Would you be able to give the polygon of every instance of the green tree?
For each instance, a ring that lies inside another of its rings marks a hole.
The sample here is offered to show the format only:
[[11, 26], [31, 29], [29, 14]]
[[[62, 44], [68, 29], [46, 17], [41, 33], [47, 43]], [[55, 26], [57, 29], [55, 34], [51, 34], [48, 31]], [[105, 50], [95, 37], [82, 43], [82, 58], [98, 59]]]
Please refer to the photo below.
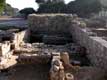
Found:
[[70, 13], [74, 13], [78, 14], [78, 15], [83, 17], [88, 15], [88, 16], [92, 13], [98, 13], [101, 9], [102, 6], [100, 2], [98, 1], [100, 0], [75, 0], [77, 1], [70, 2], [67, 6], [67, 12]]
[[1, 14], [5, 6], [5, 0], [0, 0], [0, 14]]
[[4, 10], [5, 14], [9, 16], [13, 16], [14, 14], [14, 9], [10, 4], [6, 4]]
[[66, 10], [66, 4], [62, 2], [57, 3], [47, 2], [49, 3], [40, 4], [40, 6], [37, 12], [38, 13], [64, 13]]
[[36, 12], [33, 8], [25, 8], [19, 11], [19, 12], [24, 15], [24, 16], [26, 19], [28, 15]]

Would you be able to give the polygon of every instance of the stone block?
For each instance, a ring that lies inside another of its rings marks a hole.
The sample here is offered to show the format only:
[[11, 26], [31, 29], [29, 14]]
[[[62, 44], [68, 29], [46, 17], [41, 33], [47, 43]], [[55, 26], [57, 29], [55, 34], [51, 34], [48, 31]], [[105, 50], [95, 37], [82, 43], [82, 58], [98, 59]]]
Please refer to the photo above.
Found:
[[64, 52], [59, 55], [61, 55], [61, 59], [65, 65], [70, 64], [70, 60], [69, 62], [70, 58], [69, 60], [69, 54], [66, 52]]
[[59, 73], [59, 80], [65, 80], [65, 74], [64, 70], [60, 70]]
[[60, 53], [58, 52], [52, 52], [52, 56], [60, 56]]

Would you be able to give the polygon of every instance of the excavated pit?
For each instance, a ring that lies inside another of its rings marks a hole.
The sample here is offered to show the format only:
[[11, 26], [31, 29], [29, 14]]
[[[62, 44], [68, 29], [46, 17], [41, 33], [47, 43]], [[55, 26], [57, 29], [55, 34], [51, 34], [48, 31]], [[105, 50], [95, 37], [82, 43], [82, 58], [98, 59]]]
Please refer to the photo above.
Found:
[[[40, 50], [43, 49], [42, 51], [48, 51], [49, 53], [56, 52], [68, 52], [70, 57], [70, 63], [75, 66], [75, 65], [82, 66], [89, 66], [90, 64], [90, 62], [86, 56], [86, 50], [87, 49], [83, 48], [75, 43], [70, 43], [72, 42], [72, 38], [70, 37], [69, 37], [70, 39], [68, 43], [66, 40], [63, 39], [67, 36], [64, 36], [64, 38], [57, 37], [57, 40], [56, 38], [57, 34], [56, 36], [52, 37], [54, 36], [50, 37], [52, 38], [51, 40], [48, 35], [48, 38], [45, 38], [45, 41], [41, 40], [40, 38], [39, 42], [40, 42], [40, 40], [43, 42], [41, 43], [40, 43], [36, 42], [36, 40], [34, 44], [34, 42], [35, 41], [30, 41], [33, 43], [28, 43], [33, 45], [36, 44], [40, 44], [41, 45], [37, 45], [33, 46], [37, 48], [34, 48]], [[18, 62], [19, 64], [14, 67], [10, 68], [8, 72], [4, 71], [0, 74], [1, 75], [3, 79], [0, 80], [49, 80], [49, 75], [51, 59], [50, 59], [49, 63], [45, 63], [44, 65], [42, 60], [42, 64], [37, 63], [39, 64], [36, 63], [38, 62], [33, 62], [32, 64], [33, 59], [32, 61], [31, 58], [27, 57], [29, 58], [23, 59], [21, 61], [21, 65], [20, 62]], [[13, 54], [16, 56], [17, 55], [23, 54], [24, 53], [16, 54], [18, 53]], [[65, 40], [61, 42], [60, 42], [62, 38], [62, 40]], [[37, 61], [40, 60], [42, 59], [37, 59]], [[35, 39], [34, 37], [33, 39]]]
[[[51, 61], [52, 58], [48, 58], [50, 59], [49, 62], [44, 64], [44, 60], [43, 60], [39, 57], [43, 57], [44, 55], [51, 54], [51, 57], [53, 57], [52, 54], [55, 53], [55, 54], [57, 53], [62, 54], [60, 53], [66, 52], [70, 58], [70, 65], [75, 65], [80, 67], [81, 66], [90, 66], [90, 62], [87, 57], [87, 50], [83, 47], [75, 43], [73, 43], [72, 36], [72, 35], [69, 31], [69, 27], [70, 23], [69, 16], [55, 16], [53, 17], [49, 16], [49, 23], [47, 23], [48, 21], [47, 22], [48, 17], [46, 20], [42, 20], [46, 18], [41, 18], [44, 16], [34, 19], [38, 21], [34, 21], [34, 22], [36, 26], [30, 26], [29, 31], [29, 35], [27, 35], [28, 39], [28, 41], [26, 40], [28, 43], [23, 43], [26, 45], [23, 45], [24, 47], [21, 46], [23, 42], [23, 40], [22, 40], [25, 36], [19, 32], [20, 33], [15, 35], [17, 36], [16, 42], [18, 42], [19, 43], [15, 46], [16, 48], [15, 52], [14, 50], [13, 56], [18, 56], [17, 62], [18, 62], [17, 64], [9, 69], [9, 71], [7, 70], [2, 71], [0, 74], [0, 76], [2, 76], [0, 80], [49, 80], [49, 73], [51, 69], [52, 66]], [[69, 69], [68, 73], [72, 73], [71, 69]], [[8, 40], [8, 38], [3, 38], [3, 40]], [[18, 46], [20, 50], [18, 52], [18, 47], [17, 49]], [[37, 62], [41, 62], [39, 63], [37, 65]], [[22, 59], [19, 57], [22, 56]], [[33, 55], [37, 55], [36, 57]], [[40, 25], [38, 24], [39, 22], [40, 24]], [[24, 49], [25, 51], [25, 52], [23, 51]], [[37, 53], [38, 51], [39, 53], [39, 54]], [[47, 58], [46, 56], [45, 60]], [[15, 48], [11, 48], [14, 49], [15, 49]], [[60, 58], [59, 60], [61, 61]], [[38, 19], [40, 18], [40, 20]], [[55, 55], [54, 57], [56, 57]], [[59, 57], [61, 57], [60, 55]], [[33, 64], [32, 62], [33, 60]], [[76, 72], [78, 72], [77, 70]], [[78, 78], [77, 80], [79, 80]], [[36, 22], [38, 23], [35, 23]], [[22, 36], [24, 37], [21, 37]], [[36, 60], [38, 61], [35, 61]], [[66, 70], [65, 71], [66, 73]]]
[[48, 80], [49, 71], [50, 69], [49, 65], [45, 64], [44, 65], [40, 64], [34, 64], [36, 65], [30, 64], [32, 65], [26, 64], [24, 65], [20, 65], [13, 68], [15, 71], [13, 72], [15, 73], [10, 76], [10, 80], [14, 79], [15, 80]]
[[54, 45], [63, 45], [69, 43], [73, 42], [72, 41], [72, 36], [70, 34], [64, 33], [50, 32], [45, 32], [47, 31], [43, 32], [45, 31], [41, 32], [37, 32], [39, 31], [33, 32], [31, 29], [30, 31], [30, 41], [28, 42], [32, 43], [36, 43], [34, 42], [41, 43], [42, 43]]
[[12, 67], [7, 73], [7, 71], [0, 73], [0, 80], [48, 80], [49, 76], [47, 75], [49, 75], [49, 71], [50, 69], [49, 65], [45, 64], [44, 65], [42, 64], [24, 64], [22, 65], [18, 65], [14, 67]]

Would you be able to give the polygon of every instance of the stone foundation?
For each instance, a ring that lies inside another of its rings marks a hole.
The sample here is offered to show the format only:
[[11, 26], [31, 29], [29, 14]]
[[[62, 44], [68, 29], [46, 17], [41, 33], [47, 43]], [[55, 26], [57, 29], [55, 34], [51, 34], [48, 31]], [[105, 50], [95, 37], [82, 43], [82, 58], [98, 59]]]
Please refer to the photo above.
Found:
[[86, 48], [87, 48], [87, 55], [90, 60], [91, 60], [92, 65], [105, 69], [107, 69], [107, 61], [106, 57], [107, 53], [106, 55], [107, 51], [107, 41], [106, 41], [100, 37], [96, 36], [91, 36], [91, 33], [90, 35], [91, 32], [87, 32], [87, 29], [86, 28], [82, 28], [78, 25], [76, 24], [72, 24], [70, 30], [72, 31], [70, 31], [73, 37], [73, 40], [82, 46]]
[[[79, 67], [82, 61], [75, 61], [74, 59], [74, 63], [78, 66], [76, 67], [71, 64], [71, 63], [70, 59], [71, 55], [79, 53], [79, 54], [83, 59], [87, 55], [91, 62], [94, 67], [98, 67], [95, 69], [93, 68], [91, 69], [88, 67], [88, 71], [89, 70], [92, 70], [91, 72], [87, 73], [87, 71], [83, 74], [88, 74], [88, 75], [88, 76], [81, 77], [83, 78], [81, 79], [77, 78], [76, 80], [87, 80], [85, 79], [93, 80], [91, 79], [97, 80], [97, 78], [102, 79], [102, 77], [104, 74], [98, 77], [96, 75], [100, 74], [100, 71], [97, 73], [97, 69], [102, 67], [101, 71], [106, 70], [107, 70], [107, 63], [106, 59], [107, 49], [107, 41], [104, 40], [100, 37], [99, 37], [89, 29], [83, 21], [82, 19], [78, 18], [75, 16], [64, 14], [52, 14], [38, 15], [34, 14], [29, 16], [29, 29], [27, 30], [20, 31], [18, 32], [13, 30], [11, 33], [11, 38], [9, 38], [9, 41], [11, 42], [6, 41], [5, 43], [1, 43], [0, 46], [0, 53], [1, 51], [0, 60], [1, 58], [0, 65], [0, 69], [6, 69], [20, 63], [25, 64], [34, 63], [32, 64], [38, 63], [38, 65], [41, 64], [51, 64], [50, 67], [50, 73], [49, 71], [50, 80], [73, 80], [79, 75], [75, 76], [74, 77], [75, 73], [74, 74], [73, 70], [77, 70], [76, 73], [79, 73], [80, 76], [81, 68], [80, 70]], [[28, 42], [29, 37], [33, 36], [32, 40], [36, 41], [38, 35], [42, 39], [44, 43], [25, 43], [27, 39]], [[67, 43], [66, 41], [72, 42], [72, 40], [79, 45], [77, 47], [70, 44], [67, 47]], [[66, 45], [50, 45], [48, 44], [49, 42], [51, 43], [55, 42], [56, 43], [60, 43], [65, 42]], [[89, 74], [92, 73], [94, 74], [92, 75], [89, 75]], [[93, 76], [96, 76], [94, 79]], [[71, 35], [72, 35], [72, 39], [71, 39]], [[94, 70], [96, 70], [95, 72], [93, 72]], [[43, 44], [46, 43], [47, 43], [47, 44]], [[79, 69], [75, 69], [76, 68], [77, 68]]]
[[29, 23], [29, 27], [31, 34], [31, 38], [33, 39], [37, 39], [37, 37], [39, 41], [42, 42], [52, 44], [64, 44], [68, 42], [70, 42], [71, 38], [71, 35], [69, 33], [69, 28], [70, 22], [72, 18], [72, 15], [60, 14], [44, 14], [40, 15], [32, 14], [33, 15], [29, 15], [28, 19]]
[[106, 57], [107, 53], [107, 41], [106, 41], [100, 37], [96, 36], [93, 32], [90, 32], [90, 31], [87, 27], [83, 20], [81, 19], [80, 19], [74, 16], [63, 14], [54, 14], [50, 15], [48, 14], [38, 15], [34, 14], [29, 16], [29, 25], [31, 30], [36, 33], [41, 32], [39, 33], [48, 34], [46, 33], [51, 34], [51, 32], [54, 34], [61, 33], [59, 34], [64, 34], [66, 33], [68, 35], [72, 35], [72, 37], [74, 41], [75, 42], [84, 47], [87, 49], [87, 55], [88, 57], [91, 61], [92, 65], [97, 66], [101, 68], [107, 68], [107, 61]]

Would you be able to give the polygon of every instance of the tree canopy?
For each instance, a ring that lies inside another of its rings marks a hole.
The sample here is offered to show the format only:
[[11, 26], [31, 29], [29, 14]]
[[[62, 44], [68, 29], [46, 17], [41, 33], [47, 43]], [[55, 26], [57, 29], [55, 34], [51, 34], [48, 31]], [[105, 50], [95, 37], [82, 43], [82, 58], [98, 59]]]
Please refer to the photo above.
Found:
[[[92, 13], [97, 13], [101, 10], [102, 6], [100, 2], [98, 1], [100, 0], [76, 0], [74, 1], [69, 2], [71, 3], [66, 4], [63, 2], [55, 3], [49, 2], [41, 4], [40, 5], [38, 10], [37, 13], [71, 13], [76, 14], [82, 17], [84, 17], [88, 16]], [[39, 1], [43, 1], [45, 0], [41, 0]], [[35, 0], [38, 1], [40, 0]]]
[[40, 6], [37, 13], [64, 13], [66, 8], [66, 7], [65, 3], [61, 2], [56, 3], [52, 3], [48, 2], [49, 3], [40, 4]]
[[5, 0], [0, 0], [0, 14], [2, 12], [5, 6]]
[[19, 11], [19, 12], [24, 15], [24, 16], [26, 19], [28, 15], [36, 12], [33, 8], [25, 8]]
[[4, 8], [4, 10], [5, 14], [9, 16], [13, 16], [14, 14], [14, 9], [10, 4], [6, 4]]
[[100, 0], [75, 0], [77, 1], [70, 2], [67, 6], [67, 12], [70, 13], [75, 13], [79, 15], [79, 16], [83, 16], [82, 17], [86, 15], [90, 15], [92, 13], [96, 13], [100, 11], [102, 6], [100, 2], [98, 1]]

